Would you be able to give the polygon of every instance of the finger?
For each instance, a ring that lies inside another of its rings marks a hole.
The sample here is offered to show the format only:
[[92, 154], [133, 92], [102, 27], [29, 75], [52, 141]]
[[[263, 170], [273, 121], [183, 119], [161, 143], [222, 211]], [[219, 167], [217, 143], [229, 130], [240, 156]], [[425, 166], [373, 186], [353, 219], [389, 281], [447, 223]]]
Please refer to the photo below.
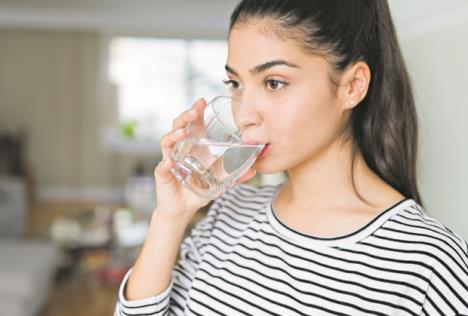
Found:
[[196, 119], [199, 115], [198, 110], [192, 108], [183, 112], [182, 114], [175, 118], [172, 124], [172, 128], [175, 129], [183, 128], [187, 126], [190, 122]]
[[186, 136], [186, 132], [183, 128], [172, 131], [164, 136], [161, 140], [160, 144], [161, 150], [163, 157], [169, 157], [171, 154], [174, 147], [175, 143], [181, 140]]
[[188, 123], [194, 121], [200, 117], [200, 112], [201, 114], [203, 109], [206, 105], [206, 101], [202, 98], [198, 99], [193, 105], [191, 109], [185, 111], [173, 121], [173, 126], [172, 124], [173, 129], [177, 129], [186, 127]]
[[256, 170], [254, 169], [250, 169], [236, 181], [238, 185], [239, 184], [245, 182], [253, 178], [256, 174]]
[[166, 157], [166, 158], [160, 161], [156, 167], [154, 173], [156, 183], [159, 185], [170, 183], [171, 181], [175, 180], [175, 178], [170, 170], [174, 165], [174, 161], [168, 157]]
[[206, 100], [203, 98], [199, 98], [192, 106], [192, 108], [197, 110], [201, 110], [205, 108], [207, 104]]

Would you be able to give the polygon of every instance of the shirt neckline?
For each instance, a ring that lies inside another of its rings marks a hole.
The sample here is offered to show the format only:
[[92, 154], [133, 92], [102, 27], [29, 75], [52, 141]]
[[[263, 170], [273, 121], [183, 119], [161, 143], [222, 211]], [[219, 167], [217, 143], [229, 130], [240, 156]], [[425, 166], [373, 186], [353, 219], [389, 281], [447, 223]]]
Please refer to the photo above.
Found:
[[270, 224], [276, 232], [291, 241], [299, 244], [303, 246], [326, 246], [330, 247], [348, 244], [355, 243], [369, 236], [386, 222], [390, 218], [401, 211], [416, 203], [412, 198], [405, 198], [384, 210], [366, 224], [354, 231], [345, 235], [330, 237], [324, 237], [306, 234], [296, 230], [293, 228], [288, 226], [276, 215], [276, 211], [274, 207], [274, 201], [277, 195], [284, 183], [278, 186], [269, 200], [267, 206], [267, 217]]

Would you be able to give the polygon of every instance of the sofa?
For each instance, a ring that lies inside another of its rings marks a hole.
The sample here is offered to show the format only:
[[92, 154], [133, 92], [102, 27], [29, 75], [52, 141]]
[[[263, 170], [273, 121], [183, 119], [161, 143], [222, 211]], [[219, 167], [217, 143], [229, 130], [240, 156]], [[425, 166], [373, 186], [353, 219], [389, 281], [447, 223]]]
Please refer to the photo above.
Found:
[[35, 316], [39, 314], [48, 297], [59, 259], [59, 252], [51, 242], [42, 240], [28, 240], [24, 238], [27, 225], [27, 207], [25, 186], [21, 178], [0, 176], [0, 311], [0, 315], [17, 316]]

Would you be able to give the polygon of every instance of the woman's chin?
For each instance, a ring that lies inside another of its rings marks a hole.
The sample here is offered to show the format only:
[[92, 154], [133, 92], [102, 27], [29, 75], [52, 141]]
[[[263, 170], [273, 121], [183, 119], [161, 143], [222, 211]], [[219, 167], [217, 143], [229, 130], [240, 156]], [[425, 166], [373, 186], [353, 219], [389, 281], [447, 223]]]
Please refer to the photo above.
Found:
[[286, 169], [282, 168], [278, 168], [279, 166], [269, 159], [268, 158], [270, 157], [265, 157], [256, 161], [255, 162], [251, 168], [255, 169], [257, 173], [261, 173], [270, 174], [282, 172]]

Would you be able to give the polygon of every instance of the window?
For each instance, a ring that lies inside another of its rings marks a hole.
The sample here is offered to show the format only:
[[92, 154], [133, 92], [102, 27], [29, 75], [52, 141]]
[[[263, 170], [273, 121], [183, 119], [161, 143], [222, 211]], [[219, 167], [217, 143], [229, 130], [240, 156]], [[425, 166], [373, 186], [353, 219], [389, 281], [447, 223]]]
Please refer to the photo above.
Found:
[[170, 130], [174, 118], [180, 113], [189, 107], [198, 97], [203, 97], [208, 101], [215, 96], [228, 92], [222, 83], [225, 76], [224, 66], [227, 55], [227, 46], [226, 41], [157, 39], [117, 37], [111, 40], [109, 52], [109, 79], [117, 88], [117, 94], [118, 118], [120, 126], [119, 138], [139, 142], [158, 142], [161, 136]]

